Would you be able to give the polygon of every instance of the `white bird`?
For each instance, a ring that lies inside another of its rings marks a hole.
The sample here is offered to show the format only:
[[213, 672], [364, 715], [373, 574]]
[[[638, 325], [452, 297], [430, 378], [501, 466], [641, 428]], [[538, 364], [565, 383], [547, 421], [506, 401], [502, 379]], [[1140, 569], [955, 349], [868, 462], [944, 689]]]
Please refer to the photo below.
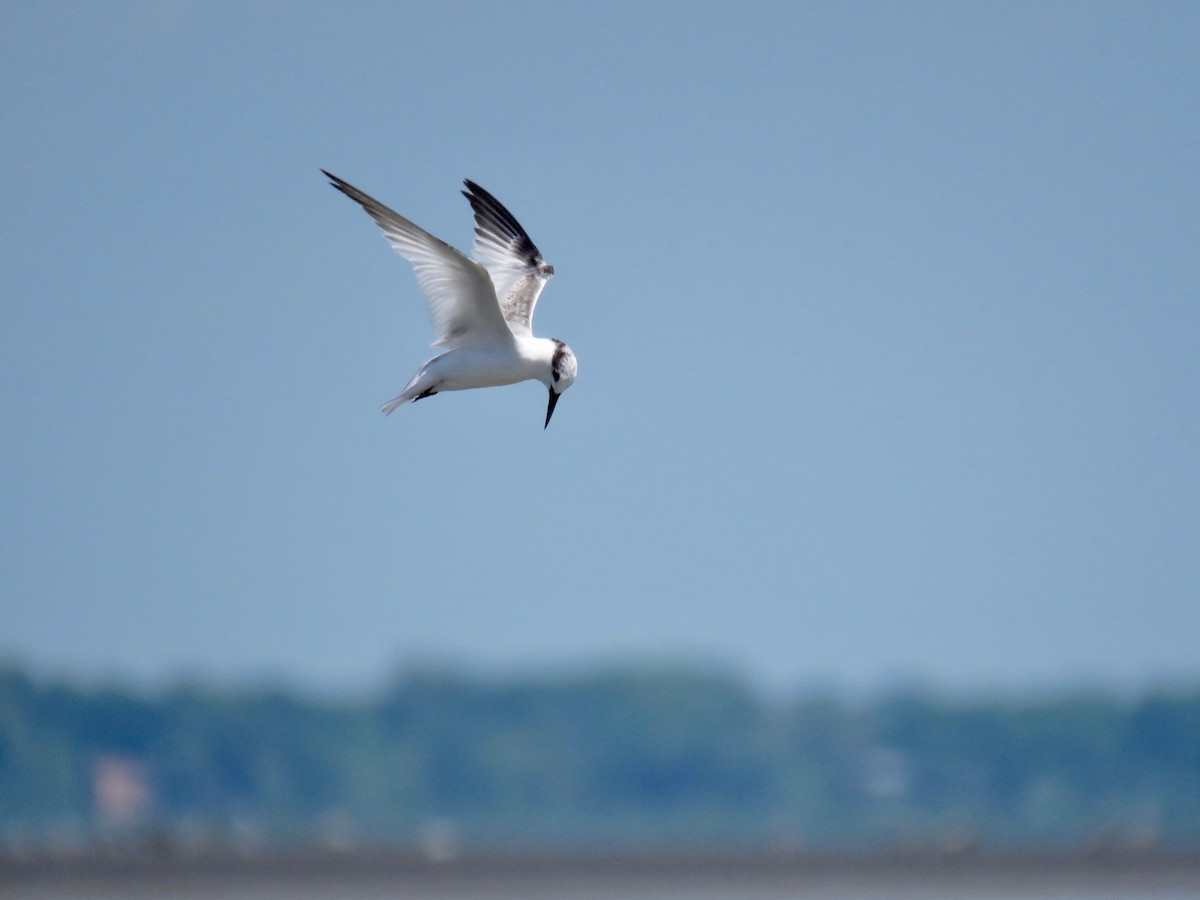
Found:
[[545, 284], [554, 273], [517, 220], [495, 197], [474, 182], [465, 179], [466, 190], [462, 192], [472, 206], [476, 225], [472, 259], [333, 174], [322, 170], [333, 186], [361, 205], [381, 228], [394, 249], [413, 265], [418, 282], [427, 300], [437, 339], [432, 346], [449, 348], [423, 364], [400, 394], [381, 407], [386, 415], [402, 404], [442, 392], [505, 385], [527, 380], [539, 380], [548, 388], [549, 398], [544, 428], [548, 426], [559, 397], [572, 385], [577, 373], [577, 362], [570, 348], [560, 340], [534, 337], [531, 330], [534, 308]]

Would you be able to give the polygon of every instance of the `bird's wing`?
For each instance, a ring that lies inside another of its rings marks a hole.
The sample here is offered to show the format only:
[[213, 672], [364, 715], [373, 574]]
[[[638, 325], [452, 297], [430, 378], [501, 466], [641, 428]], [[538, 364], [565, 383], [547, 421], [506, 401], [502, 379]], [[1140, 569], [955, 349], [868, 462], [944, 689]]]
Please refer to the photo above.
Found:
[[532, 319], [539, 294], [555, 270], [543, 260], [540, 252], [515, 218], [494, 196], [474, 182], [465, 179], [466, 190], [462, 192], [472, 206], [476, 223], [473, 256], [484, 266], [491, 277], [502, 313], [513, 333], [522, 336], [531, 336]]
[[322, 170], [333, 186], [361, 205], [380, 227], [395, 250], [413, 265], [418, 282], [428, 302], [433, 325], [437, 338], [433, 345], [453, 347], [469, 344], [511, 339], [512, 333], [498, 304], [492, 279], [482, 266], [365, 193], [329, 172]]

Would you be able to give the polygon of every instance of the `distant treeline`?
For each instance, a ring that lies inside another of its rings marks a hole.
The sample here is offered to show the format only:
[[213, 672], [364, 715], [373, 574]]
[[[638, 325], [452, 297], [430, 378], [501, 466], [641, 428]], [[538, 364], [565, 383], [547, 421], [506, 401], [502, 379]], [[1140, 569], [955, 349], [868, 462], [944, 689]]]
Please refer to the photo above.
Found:
[[1132, 698], [1083, 693], [1049, 699], [965, 701], [912, 692], [855, 704], [828, 695], [769, 700], [732, 676], [690, 671], [615, 671], [559, 680], [484, 680], [437, 672], [409, 673], [376, 698], [335, 702], [284, 690], [242, 691], [183, 685], [154, 694], [43, 681], [13, 667], [0, 670], [0, 847], [14, 850], [150, 840], [177, 847], [275, 846], [297, 842], [342, 846], [416, 845], [435, 855], [480, 848], [621, 848], [719, 845], [725, 848], [1111, 848], [1200, 846], [1200, 691], [1154, 693]]

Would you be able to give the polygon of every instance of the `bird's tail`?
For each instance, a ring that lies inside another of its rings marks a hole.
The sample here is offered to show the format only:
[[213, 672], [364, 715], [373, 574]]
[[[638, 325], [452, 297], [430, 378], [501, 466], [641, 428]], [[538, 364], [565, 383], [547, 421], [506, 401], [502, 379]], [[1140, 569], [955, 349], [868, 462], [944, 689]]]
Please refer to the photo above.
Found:
[[382, 406], [380, 411], [385, 415], [389, 415], [398, 407], [412, 399], [406, 391], [391, 400]]
[[432, 395], [438, 392], [437, 387], [440, 381], [428, 371], [430, 364], [436, 360], [432, 359], [425, 362], [422, 366], [412, 377], [401, 393], [381, 407], [381, 412], [385, 415], [389, 415], [400, 406], [408, 402], [418, 400]]
[[385, 415], [390, 415], [396, 408], [410, 401], [414, 402], [427, 397], [432, 396], [438, 392], [435, 386], [429, 384], [421, 378], [419, 373], [402, 393], [382, 406], [380, 411]]

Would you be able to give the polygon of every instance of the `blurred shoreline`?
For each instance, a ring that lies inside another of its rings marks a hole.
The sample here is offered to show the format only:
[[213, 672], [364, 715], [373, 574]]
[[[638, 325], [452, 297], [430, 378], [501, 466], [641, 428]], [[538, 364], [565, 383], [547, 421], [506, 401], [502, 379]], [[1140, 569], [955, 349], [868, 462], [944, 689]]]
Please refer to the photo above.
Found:
[[449, 674], [410, 673], [373, 700], [322, 702], [298, 693], [192, 688], [154, 695], [37, 680], [24, 671], [0, 669], [0, 855], [146, 852], [155, 857], [187, 858], [311, 847], [350, 852], [412, 846], [436, 859], [514, 848], [651, 852], [679, 848], [887, 851], [1150, 851], [1200, 847], [1200, 783], [1195, 761], [1200, 739], [1200, 690], [1122, 698], [1087, 693], [1031, 702], [955, 701], [901, 693], [862, 707], [819, 695], [768, 701], [735, 677], [697, 671], [620, 671], [559, 681], [532, 679], [498, 683]]

